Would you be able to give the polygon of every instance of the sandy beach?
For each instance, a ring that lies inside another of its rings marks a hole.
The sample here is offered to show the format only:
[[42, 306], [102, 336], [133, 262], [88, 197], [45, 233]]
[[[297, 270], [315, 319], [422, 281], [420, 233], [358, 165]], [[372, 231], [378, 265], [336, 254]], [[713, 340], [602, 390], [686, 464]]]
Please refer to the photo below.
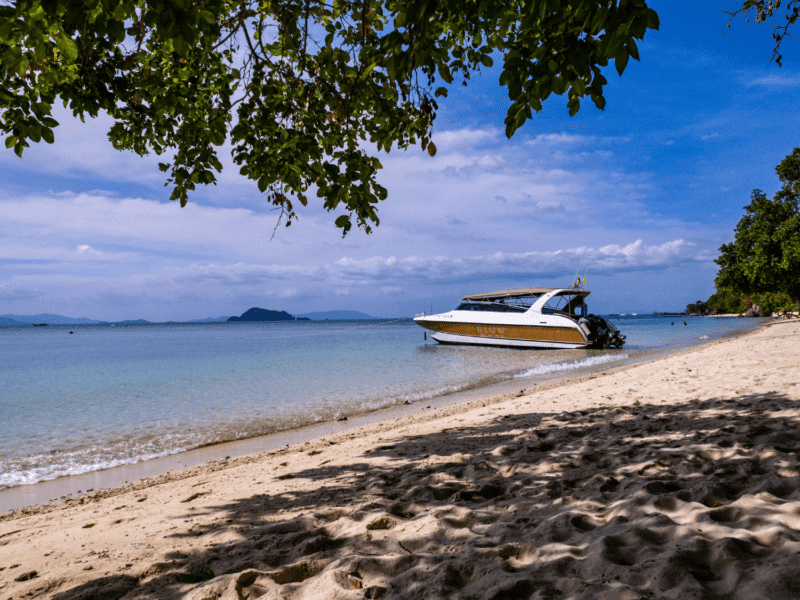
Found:
[[0, 515], [0, 599], [34, 598], [83, 599], [184, 598], [194, 600], [262, 598], [331, 599], [381, 598], [526, 599], [777, 599], [800, 598], [800, 321], [780, 321], [754, 332], [658, 359], [549, 386], [438, 409], [333, 435], [272, 452], [206, 463], [200, 466]]

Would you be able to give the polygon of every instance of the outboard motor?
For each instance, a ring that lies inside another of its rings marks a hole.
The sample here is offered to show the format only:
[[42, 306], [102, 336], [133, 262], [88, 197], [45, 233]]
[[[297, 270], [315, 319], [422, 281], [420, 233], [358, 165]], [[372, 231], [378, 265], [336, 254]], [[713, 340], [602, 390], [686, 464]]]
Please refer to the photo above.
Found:
[[593, 346], [599, 348], [620, 348], [624, 345], [626, 337], [609, 321], [597, 315], [590, 314], [579, 319], [579, 324], [584, 325], [588, 328], [590, 332], [589, 339], [593, 342]]

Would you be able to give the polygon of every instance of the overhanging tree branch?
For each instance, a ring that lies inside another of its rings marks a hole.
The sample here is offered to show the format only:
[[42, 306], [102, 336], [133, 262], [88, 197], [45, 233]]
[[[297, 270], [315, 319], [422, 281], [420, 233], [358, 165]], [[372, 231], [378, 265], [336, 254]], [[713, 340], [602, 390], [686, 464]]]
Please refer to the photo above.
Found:
[[[184, 204], [195, 185], [214, 183], [221, 166], [216, 151], [229, 139], [235, 164], [287, 218], [287, 226], [296, 217], [291, 200], [307, 203], [306, 192], [314, 186], [326, 209], [339, 213], [334, 222], [346, 233], [354, 223], [368, 232], [378, 221], [376, 206], [387, 194], [377, 180], [381, 162], [364, 151], [364, 141], [378, 149], [405, 148], [418, 142], [433, 156], [432, 130], [437, 107], [434, 97], [446, 97], [446, 84], [468, 81], [472, 72], [493, 65], [493, 57], [502, 56], [500, 83], [508, 88], [510, 104], [505, 122], [509, 138], [551, 94], [567, 94], [570, 113], [578, 112], [581, 97], [589, 96], [602, 109], [605, 79], [599, 71], [613, 60], [620, 74], [630, 58], [639, 59], [635, 41], [658, 26], [658, 17], [645, 0], [591, 0], [577, 4], [554, 0], [438, 0], [434, 2], [408, 2], [404, 0], [260, 0], [204, 0], [199, 4], [174, 0], [20, 0], [12, 5], [0, 4], [0, 128], [7, 146], [20, 155], [31, 140], [53, 142], [52, 103], [60, 98], [79, 117], [105, 110], [116, 121], [109, 134], [114, 147], [143, 154], [175, 148], [173, 163], [160, 165], [167, 172], [172, 198]], [[125, 38], [135, 40], [135, 51], [124, 50]], [[277, 24], [274, 37], [268, 24]]]

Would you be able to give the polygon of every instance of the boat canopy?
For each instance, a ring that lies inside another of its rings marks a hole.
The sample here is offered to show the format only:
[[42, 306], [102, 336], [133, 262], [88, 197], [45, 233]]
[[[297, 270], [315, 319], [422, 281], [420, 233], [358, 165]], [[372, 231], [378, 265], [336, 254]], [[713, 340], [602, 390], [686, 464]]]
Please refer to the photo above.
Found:
[[517, 288], [484, 293], [482, 294], [469, 295], [462, 298], [462, 302], [492, 301], [509, 298], [521, 298], [541, 295], [553, 292], [561, 292], [565, 294], [571, 294], [580, 295], [584, 297], [588, 296], [591, 292], [587, 290], [578, 289], [554, 288]]

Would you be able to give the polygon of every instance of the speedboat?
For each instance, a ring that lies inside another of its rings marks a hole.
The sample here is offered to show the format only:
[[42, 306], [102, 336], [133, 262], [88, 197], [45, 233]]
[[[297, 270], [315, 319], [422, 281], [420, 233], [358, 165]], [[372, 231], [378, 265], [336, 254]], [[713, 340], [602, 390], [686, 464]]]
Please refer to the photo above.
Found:
[[611, 322], [599, 316], [589, 314], [585, 299], [591, 292], [578, 288], [518, 288], [465, 296], [457, 308], [446, 313], [415, 316], [414, 322], [432, 332], [432, 339], [444, 344], [464, 344], [515, 347], [575, 349], [580, 348], [621, 348], [626, 339]]

